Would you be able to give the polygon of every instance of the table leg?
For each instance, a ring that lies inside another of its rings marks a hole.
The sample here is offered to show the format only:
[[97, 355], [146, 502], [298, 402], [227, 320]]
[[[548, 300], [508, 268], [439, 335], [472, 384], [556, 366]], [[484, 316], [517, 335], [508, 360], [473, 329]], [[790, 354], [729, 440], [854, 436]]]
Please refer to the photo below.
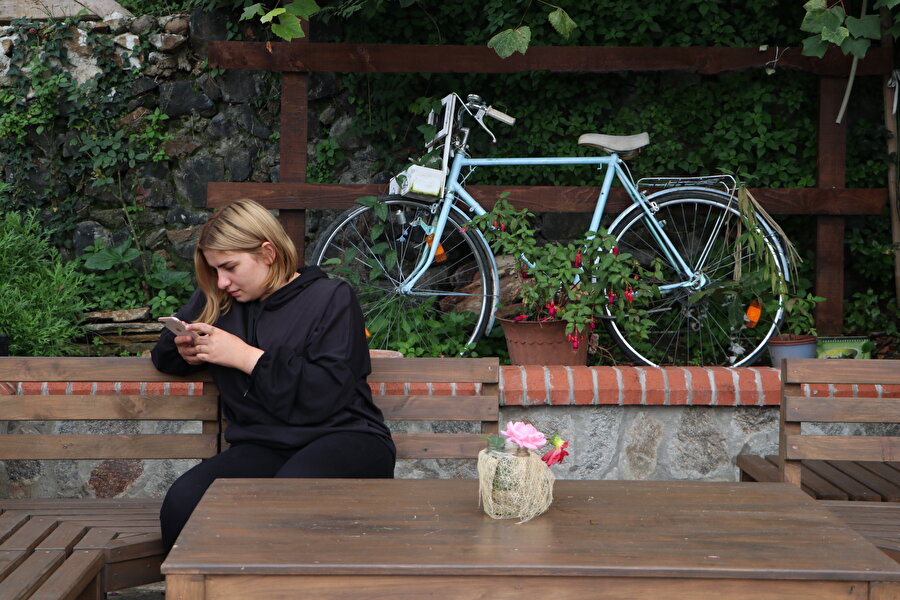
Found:
[[205, 579], [203, 575], [166, 575], [166, 600], [205, 600]]

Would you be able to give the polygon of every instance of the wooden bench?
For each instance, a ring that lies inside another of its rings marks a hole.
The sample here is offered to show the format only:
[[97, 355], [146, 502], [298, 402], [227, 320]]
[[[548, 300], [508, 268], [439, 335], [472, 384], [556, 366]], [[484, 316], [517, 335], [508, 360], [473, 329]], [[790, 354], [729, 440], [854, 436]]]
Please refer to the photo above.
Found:
[[[0, 394], [0, 422], [37, 422], [41, 433], [22, 433], [19, 429], [0, 436], [0, 460], [204, 459], [222, 450], [225, 424], [221, 421], [215, 386], [205, 374], [185, 378], [158, 373], [147, 358], [65, 358], [0, 357], [0, 381], [19, 393]], [[36, 599], [100, 599], [108, 592], [162, 580], [159, 568], [164, 557], [158, 524], [159, 498], [28, 498], [0, 500], [0, 596], [3, 600]], [[389, 421], [473, 421], [470, 433], [395, 433], [399, 459], [442, 458], [474, 460], [484, 443], [483, 435], [497, 432], [499, 414], [499, 360], [463, 358], [439, 359], [374, 358], [371, 379], [376, 400]], [[71, 433], [73, 422], [100, 420], [129, 421], [195, 421], [201, 424], [197, 433], [155, 433], [91, 434]], [[42, 390], [22, 392], [19, 383], [98, 382], [91, 393], [44, 394]], [[460, 393], [443, 395], [422, 394], [424, 385], [459, 384]], [[200, 393], [168, 395], [167, 388], [174, 383], [199, 382]], [[145, 382], [140, 393], [119, 393], [118, 386], [103, 382]], [[376, 393], [384, 386], [386, 394]]]
[[[770, 457], [739, 456], [738, 461], [742, 481], [787, 481], [799, 486], [812, 496], [821, 500], [845, 521], [896, 560], [900, 560], [900, 505], [889, 504], [900, 500], [900, 436], [885, 435], [880, 429], [900, 422], [900, 398], [884, 396], [884, 386], [900, 384], [900, 360], [846, 360], [788, 359], [783, 362], [779, 455]], [[811, 396], [804, 394], [803, 385], [826, 385], [851, 384], [854, 396], [825, 395]], [[856, 433], [865, 424], [876, 425], [873, 430]]]

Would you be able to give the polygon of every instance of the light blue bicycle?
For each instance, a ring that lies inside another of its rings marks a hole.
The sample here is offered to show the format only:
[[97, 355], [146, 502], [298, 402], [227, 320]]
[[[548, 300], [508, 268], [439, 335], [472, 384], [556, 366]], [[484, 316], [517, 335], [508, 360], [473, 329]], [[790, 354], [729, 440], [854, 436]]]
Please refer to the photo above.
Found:
[[606, 155], [579, 157], [476, 158], [467, 153], [472, 123], [494, 138], [485, 116], [513, 126], [515, 119], [493, 108], [475, 94], [463, 99], [452, 93], [442, 100], [440, 114], [432, 113], [428, 120], [437, 133], [426, 145], [435, 167], [413, 165], [392, 179], [388, 196], [366, 201], [344, 212], [318, 240], [311, 261], [351, 282], [361, 299], [372, 348], [408, 348], [412, 338], [419, 347], [434, 343], [436, 351], [446, 354], [464, 353], [492, 327], [500, 293], [500, 278], [494, 254], [476, 227], [466, 227], [470, 213], [485, 214], [485, 209], [465, 190], [466, 180], [478, 167], [552, 165], [589, 165], [603, 172], [602, 185], [587, 231], [598, 231], [612, 184], [618, 180], [633, 203], [607, 226], [620, 248], [648, 267], [658, 259], [663, 266], [664, 280], [659, 282], [660, 294], [639, 299], [654, 325], [646, 342], [629, 333], [628, 324], [604, 318], [609, 332], [622, 349], [638, 363], [650, 365], [683, 365], [698, 364], [736, 366], [752, 364], [779, 326], [783, 315], [781, 294], [747, 274], [760, 273], [763, 260], [774, 267], [784, 282], [789, 278], [788, 260], [777, 232], [761, 214], [755, 217], [766, 251], [754, 253], [735, 241], [747, 230], [738, 207], [734, 179], [728, 176], [633, 179], [625, 161], [650, 143], [647, 132], [631, 136], [584, 134], [577, 143], [604, 151]]

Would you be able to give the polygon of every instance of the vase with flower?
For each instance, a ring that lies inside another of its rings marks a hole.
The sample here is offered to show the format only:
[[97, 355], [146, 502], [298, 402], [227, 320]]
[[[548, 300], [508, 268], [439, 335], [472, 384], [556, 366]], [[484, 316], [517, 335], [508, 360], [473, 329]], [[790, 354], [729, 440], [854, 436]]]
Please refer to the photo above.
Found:
[[658, 294], [652, 283], [656, 274], [647, 271], [629, 254], [618, 251], [615, 239], [602, 229], [569, 242], [542, 242], [537, 239], [533, 223], [534, 215], [527, 210], [515, 208], [502, 196], [490, 212], [473, 218], [473, 224], [482, 231], [495, 253], [514, 256], [517, 282], [517, 302], [499, 309], [497, 317], [503, 327], [512, 364], [586, 364], [589, 345], [596, 342], [596, 331], [601, 319], [610, 317], [629, 322], [629, 330], [637, 333], [646, 314], [634, 300], [635, 296]]
[[[478, 462], [480, 502], [486, 514], [496, 519], [518, 518], [520, 523], [527, 521], [546, 511], [552, 502], [552, 491], [555, 478], [549, 465], [561, 463], [568, 454], [568, 443], [554, 433], [549, 439], [531, 424], [520, 422], [507, 422], [507, 428], [501, 431], [499, 436], [488, 436], [488, 447], [479, 453]], [[548, 446], [549, 450], [541, 456], [535, 452]]]

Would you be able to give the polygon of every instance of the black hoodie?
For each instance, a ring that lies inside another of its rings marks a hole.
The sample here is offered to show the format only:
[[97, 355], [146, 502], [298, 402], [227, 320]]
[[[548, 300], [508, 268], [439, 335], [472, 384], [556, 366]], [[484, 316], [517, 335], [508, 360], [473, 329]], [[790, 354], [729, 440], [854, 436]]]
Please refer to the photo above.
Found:
[[[230, 310], [214, 324], [264, 351], [250, 376], [236, 369], [209, 364], [220, 394], [224, 417], [229, 421], [224, 438], [231, 444], [250, 442], [286, 449], [298, 449], [325, 434], [341, 431], [367, 432], [379, 436], [395, 454], [394, 446], [380, 410], [373, 402], [366, 378], [371, 370], [362, 313], [352, 289], [343, 281], [328, 278], [317, 266], [303, 268], [299, 276], [262, 301], [234, 302]], [[154, 365], [162, 372], [184, 375], [208, 365], [190, 366], [178, 353], [171, 332], [165, 329], [151, 354]], [[205, 295], [198, 289], [176, 316], [190, 323], [198, 317], [205, 302]]]

